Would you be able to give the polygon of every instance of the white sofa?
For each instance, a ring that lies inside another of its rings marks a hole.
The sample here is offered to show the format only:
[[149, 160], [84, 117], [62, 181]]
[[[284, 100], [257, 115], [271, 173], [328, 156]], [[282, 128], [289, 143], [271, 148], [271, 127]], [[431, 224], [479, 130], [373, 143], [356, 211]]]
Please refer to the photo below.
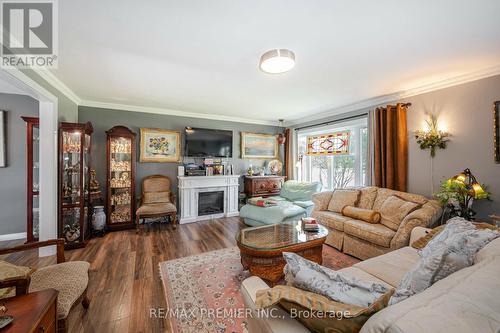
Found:
[[[476, 256], [474, 265], [459, 271], [438, 282], [423, 292], [382, 310], [371, 317], [361, 329], [361, 333], [468, 333], [472, 332], [495, 333], [500, 332], [500, 237], [481, 250]], [[396, 288], [406, 272], [414, 267], [419, 259], [417, 251], [410, 247], [404, 247], [392, 252], [360, 262], [351, 267], [340, 270], [358, 278], [379, 282]], [[310, 332], [304, 327], [279, 308], [274, 314], [278, 313], [285, 319], [251, 318], [248, 321], [250, 333], [256, 332], [293, 333]], [[247, 308], [255, 309], [255, 297], [258, 290], [269, 288], [265, 282], [257, 277], [250, 277], [243, 282], [241, 291]], [[424, 235], [427, 229], [418, 227], [412, 231], [410, 243]]]

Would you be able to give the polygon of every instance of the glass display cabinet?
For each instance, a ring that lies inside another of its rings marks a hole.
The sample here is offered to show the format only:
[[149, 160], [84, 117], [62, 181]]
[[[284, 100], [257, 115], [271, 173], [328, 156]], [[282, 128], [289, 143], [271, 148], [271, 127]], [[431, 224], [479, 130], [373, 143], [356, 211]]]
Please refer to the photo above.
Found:
[[26, 123], [27, 145], [27, 224], [27, 242], [31, 242], [38, 241], [39, 233], [39, 137], [39, 118], [35, 117], [21, 117]]
[[126, 127], [122, 126], [116, 126], [107, 131], [107, 216], [107, 227], [112, 230], [129, 228], [134, 227], [135, 203], [135, 169], [136, 153], [135, 138], [136, 134]]
[[85, 247], [89, 234], [90, 218], [90, 165], [91, 137], [93, 130], [91, 122], [84, 123], [86, 124], [70, 123], [61, 123], [59, 127], [59, 216], [58, 231], [59, 237], [65, 239], [65, 246], [67, 249], [72, 248]]

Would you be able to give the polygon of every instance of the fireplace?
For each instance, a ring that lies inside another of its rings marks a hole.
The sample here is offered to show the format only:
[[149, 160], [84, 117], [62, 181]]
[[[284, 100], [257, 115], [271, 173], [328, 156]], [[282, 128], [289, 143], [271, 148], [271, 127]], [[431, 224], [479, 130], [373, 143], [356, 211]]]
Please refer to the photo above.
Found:
[[224, 213], [224, 191], [213, 191], [209, 192], [198, 192], [198, 216], [217, 214]]

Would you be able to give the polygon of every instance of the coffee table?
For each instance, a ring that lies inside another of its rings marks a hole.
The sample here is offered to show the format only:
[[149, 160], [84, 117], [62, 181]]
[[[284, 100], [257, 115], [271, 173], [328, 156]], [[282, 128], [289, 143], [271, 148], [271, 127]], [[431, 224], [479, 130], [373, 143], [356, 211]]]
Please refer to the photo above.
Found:
[[237, 244], [240, 250], [241, 258], [241, 262], [244, 268], [249, 270], [251, 274], [257, 276], [270, 282], [274, 285], [284, 275], [283, 270], [286, 263], [282, 255], [283, 252], [293, 252], [305, 258], [320, 264], [322, 263], [322, 247], [328, 234], [328, 229], [319, 224], [319, 230], [314, 232], [303, 231], [302, 221], [297, 221], [290, 224], [279, 224], [264, 226], [246, 228], [241, 230], [236, 237]]

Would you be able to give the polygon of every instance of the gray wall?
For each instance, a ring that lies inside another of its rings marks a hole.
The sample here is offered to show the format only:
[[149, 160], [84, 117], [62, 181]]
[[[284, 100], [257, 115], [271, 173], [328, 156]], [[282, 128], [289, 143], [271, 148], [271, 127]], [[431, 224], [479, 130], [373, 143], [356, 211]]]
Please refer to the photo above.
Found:
[[409, 141], [409, 191], [430, 196], [432, 183], [434, 192], [438, 190], [440, 182], [457, 174], [465, 168], [470, 168], [479, 181], [487, 185], [489, 190], [492, 194], [493, 201], [478, 201], [475, 205], [475, 209], [478, 213], [478, 218], [485, 218], [492, 213], [500, 213], [500, 164], [494, 163], [493, 150], [493, 102], [500, 100], [500, 75], [412, 97], [404, 100], [412, 103], [408, 113], [408, 129], [411, 135], [415, 130], [422, 129], [426, 112], [434, 112], [439, 114], [439, 119], [452, 135], [447, 150], [438, 150], [436, 156], [433, 160], [433, 182], [431, 178], [431, 160], [429, 156], [429, 150], [421, 150], [412, 135]]
[[[173, 183], [173, 187], [177, 192], [177, 163], [138, 163], [140, 136], [139, 128], [157, 128], [175, 130], [183, 131], [186, 126], [203, 128], [233, 130], [233, 158], [229, 160], [234, 164], [236, 174], [244, 174], [249, 165], [262, 166], [267, 160], [244, 160], [240, 158], [240, 131], [275, 134], [279, 132], [279, 127], [203, 119], [156, 114], [125, 111], [79, 106], [79, 122], [90, 121], [94, 128], [92, 147], [92, 166], [96, 169], [101, 188], [105, 194], [106, 170], [106, 131], [114, 126], [121, 125], [128, 127], [137, 134], [136, 144], [137, 152], [136, 177], [136, 193], [140, 194], [140, 180], [148, 175], [161, 174], [169, 176]], [[185, 158], [185, 162], [191, 162], [194, 160]], [[182, 134], [181, 142], [185, 140]]]
[[18, 233], [26, 231], [26, 209], [27, 205], [26, 198], [26, 125], [20, 116], [38, 116], [38, 102], [32, 98], [24, 95], [4, 94], [0, 93], [0, 109], [7, 111], [7, 124], [6, 128], [7, 150], [7, 168], [0, 168], [0, 235], [5, 234]]

